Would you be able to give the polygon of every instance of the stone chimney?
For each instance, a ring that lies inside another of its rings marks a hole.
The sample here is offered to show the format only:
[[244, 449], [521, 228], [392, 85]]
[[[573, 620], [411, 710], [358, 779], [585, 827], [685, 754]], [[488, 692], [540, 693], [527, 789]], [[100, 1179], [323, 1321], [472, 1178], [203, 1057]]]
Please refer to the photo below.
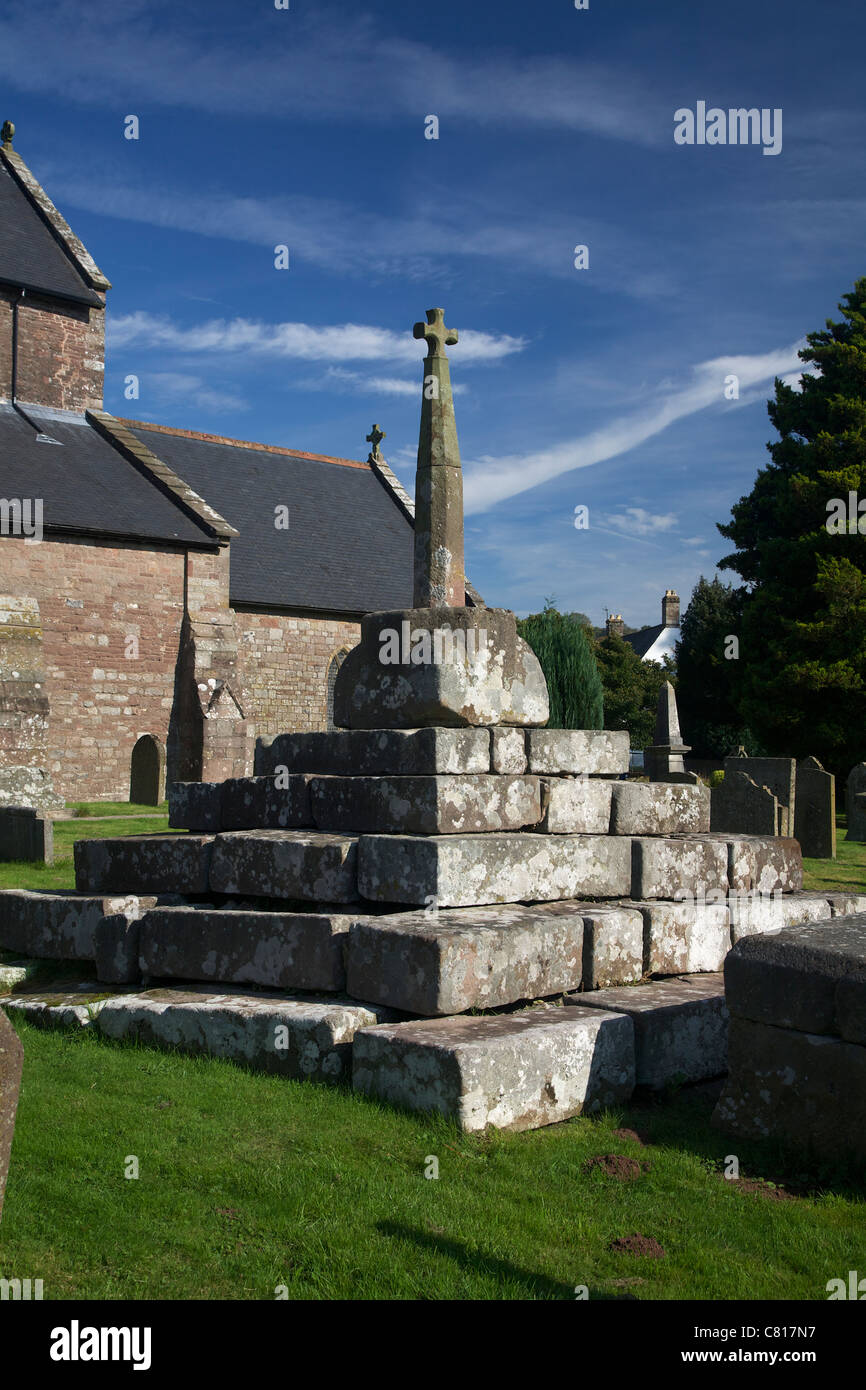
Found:
[[662, 625], [680, 627], [680, 600], [678, 595], [673, 589], [667, 589], [662, 601]]
[[621, 614], [612, 614], [607, 618], [606, 625], [606, 632], [608, 637], [615, 636], [623, 639], [624, 633], [624, 621]]

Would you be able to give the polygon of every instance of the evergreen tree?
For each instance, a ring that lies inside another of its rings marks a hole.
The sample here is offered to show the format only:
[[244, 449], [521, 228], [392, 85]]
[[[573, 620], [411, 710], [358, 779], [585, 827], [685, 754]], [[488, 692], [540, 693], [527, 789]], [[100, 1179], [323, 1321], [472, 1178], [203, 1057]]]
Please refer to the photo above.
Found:
[[547, 727], [596, 729], [604, 727], [603, 690], [591, 643], [582, 624], [558, 612], [553, 605], [553, 600], [547, 599], [543, 612], [518, 621], [518, 631], [537, 656], [547, 681], [550, 700], [550, 716]]
[[702, 758], [722, 758], [734, 747], [743, 744], [753, 756], [758, 752], [754, 736], [743, 726], [738, 713], [738, 701], [740, 696], [739, 663], [734, 657], [735, 648], [729, 639], [741, 633], [742, 609], [745, 592], [724, 584], [717, 577], [710, 582], [701, 576], [683, 615], [676, 650], [678, 712], [684, 741], [692, 747], [693, 755]]
[[[862, 277], [840, 303], [841, 322], [827, 321], [826, 330], [810, 334], [799, 358], [816, 369], [803, 375], [799, 392], [777, 379], [768, 412], [780, 438], [768, 446], [772, 462], [759, 472], [752, 492], [733, 507], [731, 522], [718, 528], [737, 548], [720, 563], [740, 575], [750, 590], [743, 614], [740, 648], [741, 715], [772, 752], [799, 757], [814, 753], [829, 769], [845, 774], [862, 756], [862, 730], [866, 716], [866, 278]], [[850, 493], [865, 512], [852, 528], [827, 526], [848, 503]]]
[[675, 669], [667, 657], [663, 664], [643, 661], [629, 644], [617, 635], [606, 636], [596, 644], [596, 657], [604, 691], [605, 727], [612, 730], [629, 730], [631, 749], [644, 749], [653, 744], [659, 691], [664, 681], [675, 679]]

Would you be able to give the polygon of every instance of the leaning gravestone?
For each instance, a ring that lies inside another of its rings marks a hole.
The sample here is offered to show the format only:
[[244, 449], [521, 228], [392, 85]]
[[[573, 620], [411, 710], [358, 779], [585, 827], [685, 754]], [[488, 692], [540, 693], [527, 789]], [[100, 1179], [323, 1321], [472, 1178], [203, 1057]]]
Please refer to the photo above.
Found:
[[800, 762], [796, 769], [795, 837], [799, 842], [804, 856], [815, 858], [836, 858], [835, 795], [835, 776], [826, 772], [816, 758], [810, 757]]
[[779, 821], [775, 833], [785, 837], [794, 837], [796, 785], [796, 762], [791, 758], [758, 757], [754, 758], [727, 757], [725, 761], [726, 778], [730, 771], [744, 772], [760, 786], [768, 788], [778, 800]]
[[2, 1009], [0, 1009], [0, 1217], [2, 1212], [17, 1106], [22, 1068], [22, 1050], [20, 1041]]
[[861, 842], [866, 841], [866, 762], [862, 762], [853, 768], [847, 779], [846, 790], [847, 840]]
[[724, 781], [711, 791], [711, 831], [767, 836], [776, 836], [779, 816], [777, 799], [767, 787], [758, 785], [748, 774], [728, 769], [725, 774]]

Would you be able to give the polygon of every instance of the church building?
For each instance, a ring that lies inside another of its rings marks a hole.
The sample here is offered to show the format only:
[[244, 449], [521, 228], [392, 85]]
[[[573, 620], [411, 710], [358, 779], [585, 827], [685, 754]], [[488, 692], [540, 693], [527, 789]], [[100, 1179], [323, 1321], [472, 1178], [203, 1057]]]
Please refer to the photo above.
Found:
[[36, 802], [41, 778], [63, 799], [157, 799], [168, 780], [215, 780], [252, 773], [256, 740], [287, 730], [321, 730], [332, 724], [332, 688], [338, 665], [358, 640], [360, 617], [368, 611], [411, 607], [413, 599], [413, 504], [379, 452], [380, 431], [374, 425], [367, 461], [338, 458], [114, 417], [103, 406], [105, 312], [110, 284], [13, 147], [14, 126], [5, 123], [0, 150], [0, 802]]

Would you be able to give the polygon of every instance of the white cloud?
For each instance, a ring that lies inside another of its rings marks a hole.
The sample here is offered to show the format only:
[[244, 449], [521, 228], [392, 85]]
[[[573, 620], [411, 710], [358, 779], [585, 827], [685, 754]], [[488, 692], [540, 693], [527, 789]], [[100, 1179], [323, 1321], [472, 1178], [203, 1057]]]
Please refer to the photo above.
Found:
[[172, 402], [181, 401], [193, 404], [201, 408], [222, 412], [235, 411], [244, 411], [250, 408], [248, 402], [236, 393], [222, 389], [218, 384], [208, 384], [199, 376], [186, 373], [167, 372], [143, 373], [141, 379], [145, 401], [151, 392], [158, 400]]
[[[424, 344], [405, 333], [370, 325], [349, 324], [320, 326], [297, 322], [269, 323], [248, 319], [214, 319], [184, 328], [168, 317], [139, 311], [126, 315], [110, 316], [108, 324], [109, 343], [112, 349], [131, 347], [169, 349], [191, 353], [240, 353], [313, 361], [370, 361], [419, 362], [425, 354]], [[527, 340], [509, 335], [497, 335], [466, 329], [450, 352], [463, 366], [495, 361], [523, 350]], [[411, 389], [420, 390], [419, 381]]]
[[653, 514], [640, 507], [630, 507], [625, 509], [623, 513], [610, 515], [607, 519], [611, 525], [625, 532], [631, 532], [642, 536], [669, 531], [677, 524], [677, 518], [675, 514]]
[[742, 386], [750, 387], [793, 369], [800, 342], [790, 347], [763, 354], [721, 357], [693, 366], [687, 386], [662, 392], [660, 403], [623, 419], [619, 419], [581, 438], [570, 440], [541, 451], [500, 457], [484, 456], [465, 465], [464, 501], [466, 513], [486, 511], [497, 503], [573, 470], [588, 467], [627, 453], [681, 419], [716, 404], [725, 404], [723, 397], [725, 377], [735, 372]]

